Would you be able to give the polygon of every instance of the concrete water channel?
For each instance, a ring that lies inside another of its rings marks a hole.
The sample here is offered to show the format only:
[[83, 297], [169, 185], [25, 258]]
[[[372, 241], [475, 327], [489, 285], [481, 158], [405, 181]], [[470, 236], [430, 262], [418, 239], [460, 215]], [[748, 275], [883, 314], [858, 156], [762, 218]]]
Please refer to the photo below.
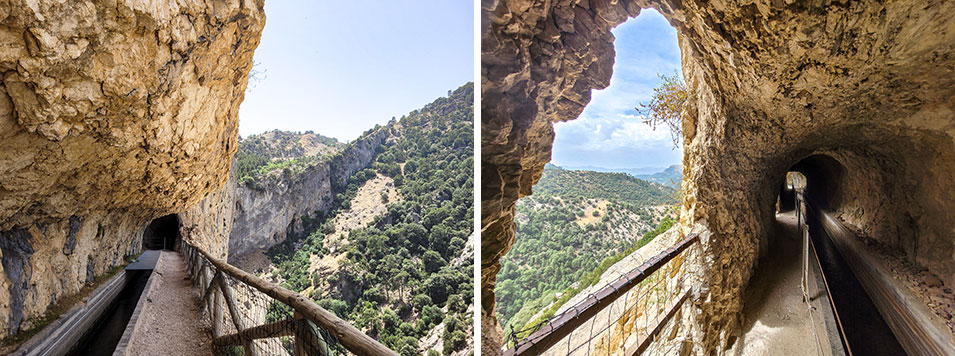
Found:
[[87, 356], [112, 355], [126, 346], [133, 332], [138, 312], [142, 307], [141, 297], [147, 288], [156, 265], [163, 251], [159, 250], [148, 250], [121, 272], [94, 291], [86, 301], [74, 307], [65, 313], [44, 330], [23, 344], [11, 355], [62, 356]]

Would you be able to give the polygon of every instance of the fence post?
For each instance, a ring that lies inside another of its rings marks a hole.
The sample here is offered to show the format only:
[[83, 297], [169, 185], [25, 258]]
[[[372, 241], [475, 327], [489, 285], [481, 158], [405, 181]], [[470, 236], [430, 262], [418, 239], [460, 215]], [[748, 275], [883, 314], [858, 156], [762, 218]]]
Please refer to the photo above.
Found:
[[[213, 334], [214, 338], [222, 335], [221, 328], [221, 292], [217, 289], [213, 289], [212, 294], [212, 300], [211, 309]], [[213, 281], [209, 283], [215, 283]]]
[[[235, 299], [224, 278], [220, 278], [218, 281], [218, 285], [222, 292], [235, 328], [236, 326], [237, 333], [240, 333], [246, 329], [244, 322], [239, 313], [235, 303]], [[253, 341], [244, 337], [242, 339], [246, 355], [259, 355], [253, 346]]]
[[296, 322], [292, 324], [295, 325], [295, 334], [294, 338], [295, 344], [295, 355], [312, 355], [317, 351], [318, 355], [325, 356], [330, 354], [327, 344], [321, 335], [316, 335], [313, 331], [311, 326], [305, 316], [296, 311], [293, 317]]

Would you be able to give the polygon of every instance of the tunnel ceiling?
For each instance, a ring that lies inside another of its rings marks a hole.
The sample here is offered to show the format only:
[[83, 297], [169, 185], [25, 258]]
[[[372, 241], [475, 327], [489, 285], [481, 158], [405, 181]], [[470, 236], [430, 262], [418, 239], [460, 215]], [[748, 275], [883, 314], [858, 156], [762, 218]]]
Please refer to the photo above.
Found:
[[752, 270], [735, 266], [753, 266], [759, 237], [768, 232], [779, 183], [788, 168], [812, 154], [827, 154], [847, 168], [844, 195], [854, 197], [868, 194], [868, 198], [842, 201], [839, 212], [848, 223], [869, 229], [872, 237], [891, 241], [904, 227], [921, 246], [936, 245], [932, 257], [919, 252], [918, 261], [940, 260], [933, 269], [952, 273], [953, 218], [944, 212], [955, 207], [955, 164], [952, 101], [955, 89], [955, 3], [937, 0], [922, 2], [833, 1], [811, 5], [787, 1], [502, 1], [484, 0], [482, 6], [482, 311], [485, 351], [495, 355], [500, 336], [494, 315], [494, 285], [500, 258], [514, 242], [513, 207], [518, 198], [529, 193], [550, 157], [554, 133], [552, 123], [575, 119], [590, 100], [590, 91], [608, 86], [614, 59], [612, 28], [647, 7], [657, 8], [677, 29], [682, 55], [682, 71], [694, 99], [683, 112], [684, 164], [682, 227], [703, 226], [715, 234], [702, 245], [712, 264], [704, 277], [703, 295], [694, 302], [701, 310], [702, 347], [709, 351], [719, 349], [739, 327], [740, 293]]

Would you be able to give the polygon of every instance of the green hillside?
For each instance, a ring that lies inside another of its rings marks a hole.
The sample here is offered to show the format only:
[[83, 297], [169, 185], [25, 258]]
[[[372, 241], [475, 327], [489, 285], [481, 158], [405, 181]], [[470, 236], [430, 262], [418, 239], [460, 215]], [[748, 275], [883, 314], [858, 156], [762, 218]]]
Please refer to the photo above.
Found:
[[566, 170], [554, 165], [547, 165], [541, 179], [533, 188], [534, 196], [554, 196], [608, 199], [622, 203], [628, 203], [638, 207], [672, 203], [675, 196], [675, 189], [639, 179], [625, 173], [617, 173], [574, 170]]
[[627, 254], [645, 244], [672, 224], [673, 209], [659, 207], [676, 203], [676, 191], [669, 187], [636, 179], [628, 174], [565, 170], [548, 164], [539, 183], [534, 186], [534, 195], [518, 200], [515, 222], [517, 226], [516, 241], [511, 250], [501, 260], [502, 268], [497, 277], [496, 294], [498, 319], [508, 328], [520, 329], [544, 309], [553, 309], [579, 290], [595, 282], [604, 270]]
[[[437, 325], [444, 323], [442, 338], [444, 355], [462, 349], [473, 329], [472, 315], [466, 311], [473, 302], [473, 254], [467, 250], [466, 242], [473, 229], [473, 83], [468, 83], [451, 94], [388, 124], [395, 128], [396, 135], [387, 141], [368, 168], [355, 174], [349, 181], [345, 192], [336, 196], [334, 209], [325, 216], [302, 218], [307, 231], [301, 236], [289, 236], [285, 242], [272, 248], [268, 253], [286, 287], [299, 292], [313, 287], [310, 295], [317, 303], [341, 316], [402, 355], [421, 355], [418, 344]], [[322, 258], [334, 253], [325, 242], [326, 233], [335, 230], [332, 220], [349, 208], [362, 184], [379, 175], [390, 177], [403, 199], [397, 202], [382, 200], [388, 211], [366, 226], [349, 231], [347, 242], [335, 256], [344, 258], [336, 272], [326, 277], [317, 273], [309, 275], [310, 257]]]
[[236, 171], [236, 175], [240, 182], [247, 182], [258, 176], [269, 172], [273, 170], [298, 166], [302, 166], [319, 161], [320, 159], [336, 152], [345, 145], [334, 138], [324, 136], [308, 131], [303, 133], [274, 130], [262, 134], [252, 135], [239, 141], [238, 148], [233, 160]]

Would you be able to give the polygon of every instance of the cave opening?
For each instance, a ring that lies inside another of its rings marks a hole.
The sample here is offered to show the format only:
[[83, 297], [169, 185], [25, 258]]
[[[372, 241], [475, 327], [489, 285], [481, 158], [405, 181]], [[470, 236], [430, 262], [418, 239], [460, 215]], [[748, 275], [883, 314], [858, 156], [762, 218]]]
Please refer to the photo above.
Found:
[[148, 224], [143, 234], [143, 249], [148, 250], [177, 250], [180, 239], [180, 233], [179, 231], [181, 223], [178, 214], [171, 214], [155, 219]]
[[790, 172], [797, 172], [805, 178], [805, 196], [808, 201], [818, 207], [824, 209], [837, 209], [839, 203], [843, 198], [843, 187], [846, 174], [846, 169], [843, 165], [833, 158], [829, 156], [820, 154], [815, 154], [801, 160], [791, 167]]
[[806, 190], [806, 177], [801, 172], [795, 171], [789, 171], [786, 173], [785, 180], [779, 186], [779, 195], [777, 199], [777, 204], [776, 211], [777, 215], [780, 213], [790, 211], [796, 209], [796, 196], [797, 192]]
[[[669, 122], [647, 123], [642, 107], [653, 100], [654, 87], [664, 87], [665, 76], [679, 83], [671, 91], [686, 91], [681, 66], [681, 53], [676, 30], [662, 13], [649, 7], [640, 11], [638, 16], [622, 19], [611, 30], [613, 41], [591, 44], [601, 50], [600, 64], [612, 65], [612, 71], [603, 72], [600, 87], [582, 93], [585, 97], [573, 120], [553, 123], [549, 148], [552, 153], [541, 173], [534, 181], [533, 195], [522, 196], [515, 204], [514, 245], [507, 248], [500, 258], [500, 267], [495, 273], [495, 283], [484, 283], [494, 289], [491, 299], [494, 313], [504, 330], [511, 332], [527, 328], [544, 319], [537, 314], [554, 314], [578, 302], [587, 295], [582, 289], [598, 282], [583, 281], [589, 275], [601, 276], [610, 266], [605, 261], [620, 260], [650, 242], [679, 220], [677, 207], [682, 176], [683, 144], [679, 129], [679, 119], [672, 115]], [[659, 249], [661, 239], [647, 249]]]

